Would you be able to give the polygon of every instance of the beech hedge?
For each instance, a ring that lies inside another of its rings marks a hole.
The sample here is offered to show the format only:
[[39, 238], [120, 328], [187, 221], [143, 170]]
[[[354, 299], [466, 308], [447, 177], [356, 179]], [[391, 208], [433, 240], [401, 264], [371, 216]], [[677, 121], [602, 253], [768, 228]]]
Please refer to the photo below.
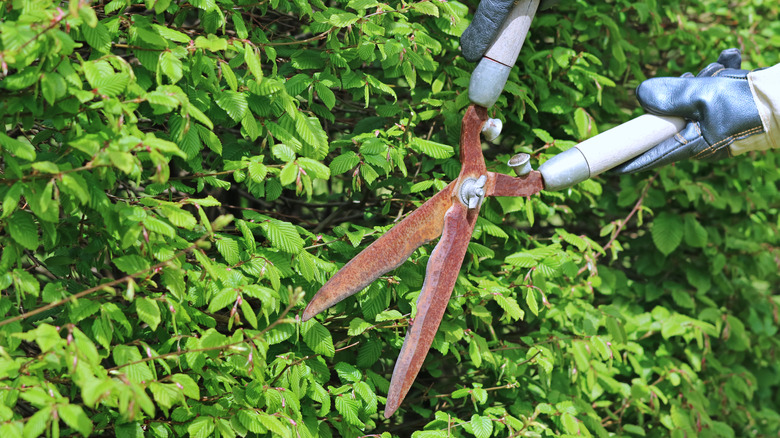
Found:
[[[0, 8], [0, 436], [206, 436], [355, 437], [526, 436], [771, 437], [780, 429], [779, 321], [780, 199], [777, 153], [754, 153], [713, 163], [684, 162], [652, 172], [620, 177], [608, 174], [560, 192], [488, 200], [483, 207], [448, 310], [420, 375], [400, 410], [388, 420], [382, 414], [392, 368], [413, 312], [432, 245], [422, 247], [402, 266], [314, 320], [300, 323], [302, 308], [333, 272], [458, 175], [457, 145], [472, 64], [461, 58], [458, 39], [479, 3], [475, 0], [111, 0], [8, 0]], [[780, 6], [773, 0], [609, 0], [565, 0], [535, 17], [528, 41], [491, 116], [503, 119], [505, 129], [496, 143], [484, 147], [489, 170], [510, 173], [505, 161], [516, 152], [531, 152], [535, 166], [582, 140], [642, 113], [632, 94], [645, 78], [699, 70], [729, 46], [742, 48], [747, 69], [778, 63]]]

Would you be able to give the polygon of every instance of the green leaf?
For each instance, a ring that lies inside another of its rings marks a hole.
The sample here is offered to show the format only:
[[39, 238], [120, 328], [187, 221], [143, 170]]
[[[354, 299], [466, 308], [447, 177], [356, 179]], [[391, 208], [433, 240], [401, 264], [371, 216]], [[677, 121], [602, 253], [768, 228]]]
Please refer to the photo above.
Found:
[[383, 347], [382, 342], [372, 338], [361, 344], [358, 350], [356, 365], [362, 369], [370, 368], [381, 356]]
[[215, 429], [214, 418], [207, 416], [202, 416], [197, 418], [187, 427], [187, 431], [191, 437], [196, 438], [206, 438], [212, 435]]
[[98, 52], [107, 53], [111, 48], [111, 37], [107, 28], [101, 23], [97, 22], [95, 26], [90, 26], [85, 23], [80, 27], [88, 44]]
[[7, 223], [8, 230], [12, 238], [23, 247], [31, 251], [36, 250], [40, 245], [38, 234], [38, 228], [34, 221], [33, 216], [25, 211], [21, 210], [17, 210], [10, 218]]
[[[186, 114], [193, 117], [204, 125], [209, 129], [213, 129], [213, 124], [209, 118], [199, 109], [193, 105], [186, 105]], [[203, 127], [196, 125], [199, 129]], [[217, 153], [221, 153], [221, 151]]]
[[520, 320], [524, 318], [524, 313], [517, 302], [514, 298], [507, 297], [500, 293], [497, 294], [492, 297], [506, 313], [510, 320]]
[[319, 120], [315, 117], [308, 117], [297, 111], [295, 119], [295, 125], [298, 136], [306, 143], [314, 149], [308, 156], [315, 159], [319, 160], [323, 158], [327, 155], [328, 149], [327, 135], [322, 128]]
[[336, 396], [335, 401], [336, 409], [346, 422], [354, 426], [363, 427], [363, 423], [359, 419], [359, 412], [360, 406], [359, 402], [348, 394], [343, 394]]
[[171, 83], [177, 83], [183, 76], [183, 66], [181, 60], [174, 56], [172, 52], [168, 51], [163, 51], [160, 55], [158, 64], [162, 72], [171, 79]]
[[203, 126], [197, 124], [198, 133], [201, 140], [205, 143], [208, 148], [220, 155], [222, 154], [222, 148], [223, 146], [221, 140], [217, 137], [215, 133]]
[[98, 25], [98, 19], [96, 14], [94, 10], [88, 5], [79, 5], [78, 13], [79, 17], [83, 20], [84, 24], [89, 27], [94, 27]]
[[363, 401], [363, 410], [369, 415], [373, 414], [377, 412], [378, 404], [378, 398], [376, 394], [369, 384], [364, 381], [360, 381], [354, 385], [355, 391], [360, 397]]
[[669, 255], [678, 247], [682, 240], [683, 234], [683, 222], [680, 217], [672, 213], [666, 212], [661, 212], [653, 221], [653, 225], [651, 231], [652, 239], [656, 247], [659, 251], [665, 255]]
[[310, 320], [303, 323], [302, 326], [303, 339], [307, 346], [312, 349], [315, 353], [330, 357], [334, 356], [335, 350], [332, 338], [327, 329], [320, 323], [314, 320]]
[[260, 411], [260, 421], [265, 428], [272, 432], [274, 436], [284, 438], [290, 438], [291, 434], [289, 429], [283, 426], [280, 420], [275, 417]]
[[294, 226], [288, 222], [284, 222], [273, 219], [269, 219], [261, 224], [262, 230], [273, 246], [282, 250], [288, 253], [297, 254], [303, 249], [304, 243]]
[[238, 85], [237, 79], [232, 69], [228, 63], [223, 62], [219, 64], [222, 75], [228, 85], [232, 91], [237, 91]]
[[535, 292], [532, 288], [528, 288], [526, 292], [525, 297], [526, 303], [529, 309], [534, 315], [538, 315], [539, 311]]
[[41, 90], [45, 100], [51, 105], [66, 94], [67, 86], [62, 76], [56, 73], [45, 73], [41, 79]]
[[708, 242], [708, 235], [707, 231], [695, 217], [689, 214], [685, 216], [684, 225], [684, 240], [687, 245], [696, 248], [702, 248], [706, 246]]
[[348, 151], [338, 156], [331, 161], [330, 168], [332, 174], [337, 175], [346, 172], [355, 168], [360, 162], [360, 157], [356, 153], [352, 151]]
[[281, 184], [285, 186], [295, 183], [299, 173], [299, 168], [296, 162], [292, 161], [286, 164], [282, 169], [279, 175], [279, 179]]
[[217, 235], [215, 242], [215, 244], [220, 254], [224, 257], [226, 262], [230, 265], [234, 265], [240, 262], [238, 242], [234, 239], [223, 235]]
[[26, 438], [36, 438], [44, 435], [44, 431], [45, 431], [52, 418], [52, 407], [46, 407], [39, 410], [32, 415], [27, 421], [24, 426], [23, 437]]
[[58, 406], [57, 410], [60, 418], [69, 426], [77, 431], [86, 437], [90, 434], [93, 428], [93, 424], [84, 411], [81, 406], [72, 404], [67, 404]]
[[262, 81], [264, 75], [263, 74], [261, 62], [259, 52], [253, 47], [247, 44], [245, 47], [244, 55], [244, 59], [249, 70], [258, 82]]
[[251, 305], [246, 301], [242, 299], [240, 306], [245, 319], [249, 323], [251, 327], [256, 329], [258, 325], [257, 317], [255, 312]]
[[216, 100], [217, 105], [228, 113], [228, 114], [235, 122], [240, 122], [244, 117], [248, 108], [248, 103], [244, 94], [230, 90], [226, 90], [219, 94]]
[[120, 170], [126, 174], [132, 173], [135, 168], [136, 163], [134, 158], [132, 154], [126, 152], [111, 150], [106, 152], [110, 161], [110, 162]]
[[314, 82], [314, 88], [318, 96], [322, 101], [328, 109], [333, 109], [336, 102], [336, 98], [334, 93], [326, 86], [321, 82]]
[[115, 97], [121, 94], [125, 89], [130, 81], [130, 76], [126, 73], [114, 73], [116, 74], [107, 75], [99, 77], [93, 81], [93, 85], [97, 90], [99, 94], [111, 97]]
[[79, 174], [61, 174], [61, 189], [77, 198], [82, 205], [89, 204], [90, 198], [87, 182]]
[[372, 326], [371, 324], [367, 322], [360, 318], [355, 318], [350, 321], [348, 332], [348, 336], [357, 336], [361, 334], [366, 330]]
[[[152, 24], [152, 28], [162, 37], [167, 40], [180, 43], [188, 43], [191, 39], [189, 36], [179, 31], [172, 29], [168, 27], [156, 24]], [[158, 0], [158, 4], [162, 3]]]
[[207, 39], [202, 36], [198, 36], [195, 40], [195, 48], [202, 48], [214, 52], [224, 51], [227, 50], [227, 40], [220, 38], [213, 34], [209, 34]]
[[152, 216], [148, 216], [143, 219], [143, 223], [146, 228], [151, 231], [171, 238], [176, 235], [176, 230], [172, 226], [161, 220]]
[[171, 380], [177, 384], [180, 388], [183, 393], [188, 397], [196, 400], [200, 398], [200, 389], [197, 383], [188, 375], [179, 373], [171, 376]]
[[470, 424], [475, 436], [478, 438], [487, 438], [491, 436], [493, 430], [493, 426], [492, 422], [490, 418], [475, 414], [471, 416]]
[[149, 262], [145, 259], [137, 255], [126, 255], [113, 259], [114, 263], [119, 269], [127, 274], [135, 274], [144, 271], [148, 270], [150, 266]]
[[0, 146], [15, 156], [28, 161], [34, 161], [36, 157], [35, 149], [31, 144], [14, 139], [0, 132]]
[[149, 325], [152, 330], [156, 330], [161, 321], [161, 316], [159, 308], [156, 302], [148, 297], [143, 297], [135, 300], [136, 308], [139, 319]]
[[410, 142], [411, 147], [417, 152], [422, 153], [431, 157], [441, 159], [450, 157], [454, 154], [454, 150], [451, 146], [415, 137]]
[[574, 113], [574, 120], [577, 131], [578, 140], [582, 141], [598, 134], [598, 130], [593, 119], [590, 116], [583, 108], [577, 108]]
[[568, 434], [577, 435], [579, 434], [579, 424], [577, 419], [570, 413], [564, 412], [561, 416], [561, 422], [565, 430]]
[[157, 382], [151, 382], [149, 388], [154, 397], [156, 403], [164, 409], [169, 409], [177, 401], [182, 398], [180, 390], [173, 384], [165, 384]]
[[334, 368], [342, 382], [347, 383], [356, 383], [362, 380], [362, 375], [358, 369], [351, 365], [347, 363], [343, 362], [338, 362]]
[[230, 15], [233, 22], [238, 37], [242, 39], [246, 39], [249, 35], [245, 24], [242, 17], [240, 13], [235, 13]]
[[0, 218], [5, 218], [12, 214], [18, 206], [21, 196], [24, 185], [20, 181], [11, 186], [11, 188], [7, 191], [3, 197], [2, 206], [2, 215], [0, 215]]
[[213, 313], [226, 307], [234, 304], [238, 296], [238, 290], [234, 288], [231, 287], [220, 290], [211, 300], [208, 309], [208, 313]]

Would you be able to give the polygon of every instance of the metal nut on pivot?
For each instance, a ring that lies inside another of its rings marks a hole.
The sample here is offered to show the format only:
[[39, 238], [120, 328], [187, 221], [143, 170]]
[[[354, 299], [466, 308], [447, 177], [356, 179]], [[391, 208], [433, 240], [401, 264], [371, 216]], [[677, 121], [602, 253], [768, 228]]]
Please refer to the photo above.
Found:
[[490, 118], [485, 123], [482, 129], [482, 133], [486, 141], [492, 141], [496, 139], [501, 132], [503, 125], [500, 119], [496, 119]]
[[468, 178], [461, 183], [460, 194], [461, 201], [470, 209], [478, 208], [485, 194], [484, 189], [487, 179], [487, 175], [482, 175], [478, 179]]
[[513, 170], [517, 176], [524, 176], [528, 174], [533, 170], [530, 161], [530, 155], [526, 153], [518, 153], [511, 158], [507, 163]]

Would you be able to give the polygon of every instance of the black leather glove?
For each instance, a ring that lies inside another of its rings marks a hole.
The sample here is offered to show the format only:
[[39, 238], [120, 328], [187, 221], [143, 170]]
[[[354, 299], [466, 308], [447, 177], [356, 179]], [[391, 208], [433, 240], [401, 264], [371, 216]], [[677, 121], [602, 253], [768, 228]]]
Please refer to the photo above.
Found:
[[646, 111], [653, 114], [683, 117], [689, 121], [686, 127], [673, 137], [667, 139], [643, 154], [615, 168], [614, 173], [631, 173], [663, 166], [684, 159], [721, 159], [747, 150], [768, 148], [755, 142], [768, 142], [768, 136], [764, 135], [752, 139], [748, 137], [766, 133], [748, 78], [749, 71], [740, 69], [741, 55], [738, 49], [727, 49], [722, 52], [717, 61], [704, 68], [697, 76], [687, 73], [679, 78], [655, 78], [644, 81], [637, 89], [637, 98]]
[[[514, 7], [515, 0], [482, 0], [479, 5], [477, 10], [471, 23], [461, 36], [461, 47], [463, 55], [468, 61], [475, 62], [479, 60], [487, 50], [494, 37], [508, 15]], [[539, 7], [540, 11], [546, 9], [558, 3], [559, 0], [542, 0]]]

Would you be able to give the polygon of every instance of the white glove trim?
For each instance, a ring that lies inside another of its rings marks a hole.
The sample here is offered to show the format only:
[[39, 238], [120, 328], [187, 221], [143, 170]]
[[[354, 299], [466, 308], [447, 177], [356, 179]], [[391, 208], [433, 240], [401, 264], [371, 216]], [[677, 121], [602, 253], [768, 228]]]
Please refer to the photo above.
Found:
[[731, 151], [734, 156], [753, 150], [763, 150], [780, 148], [780, 64], [773, 67], [749, 73], [747, 77], [755, 103], [764, 127], [764, 133], [752, 136], [736, 142], [731, 145]]

